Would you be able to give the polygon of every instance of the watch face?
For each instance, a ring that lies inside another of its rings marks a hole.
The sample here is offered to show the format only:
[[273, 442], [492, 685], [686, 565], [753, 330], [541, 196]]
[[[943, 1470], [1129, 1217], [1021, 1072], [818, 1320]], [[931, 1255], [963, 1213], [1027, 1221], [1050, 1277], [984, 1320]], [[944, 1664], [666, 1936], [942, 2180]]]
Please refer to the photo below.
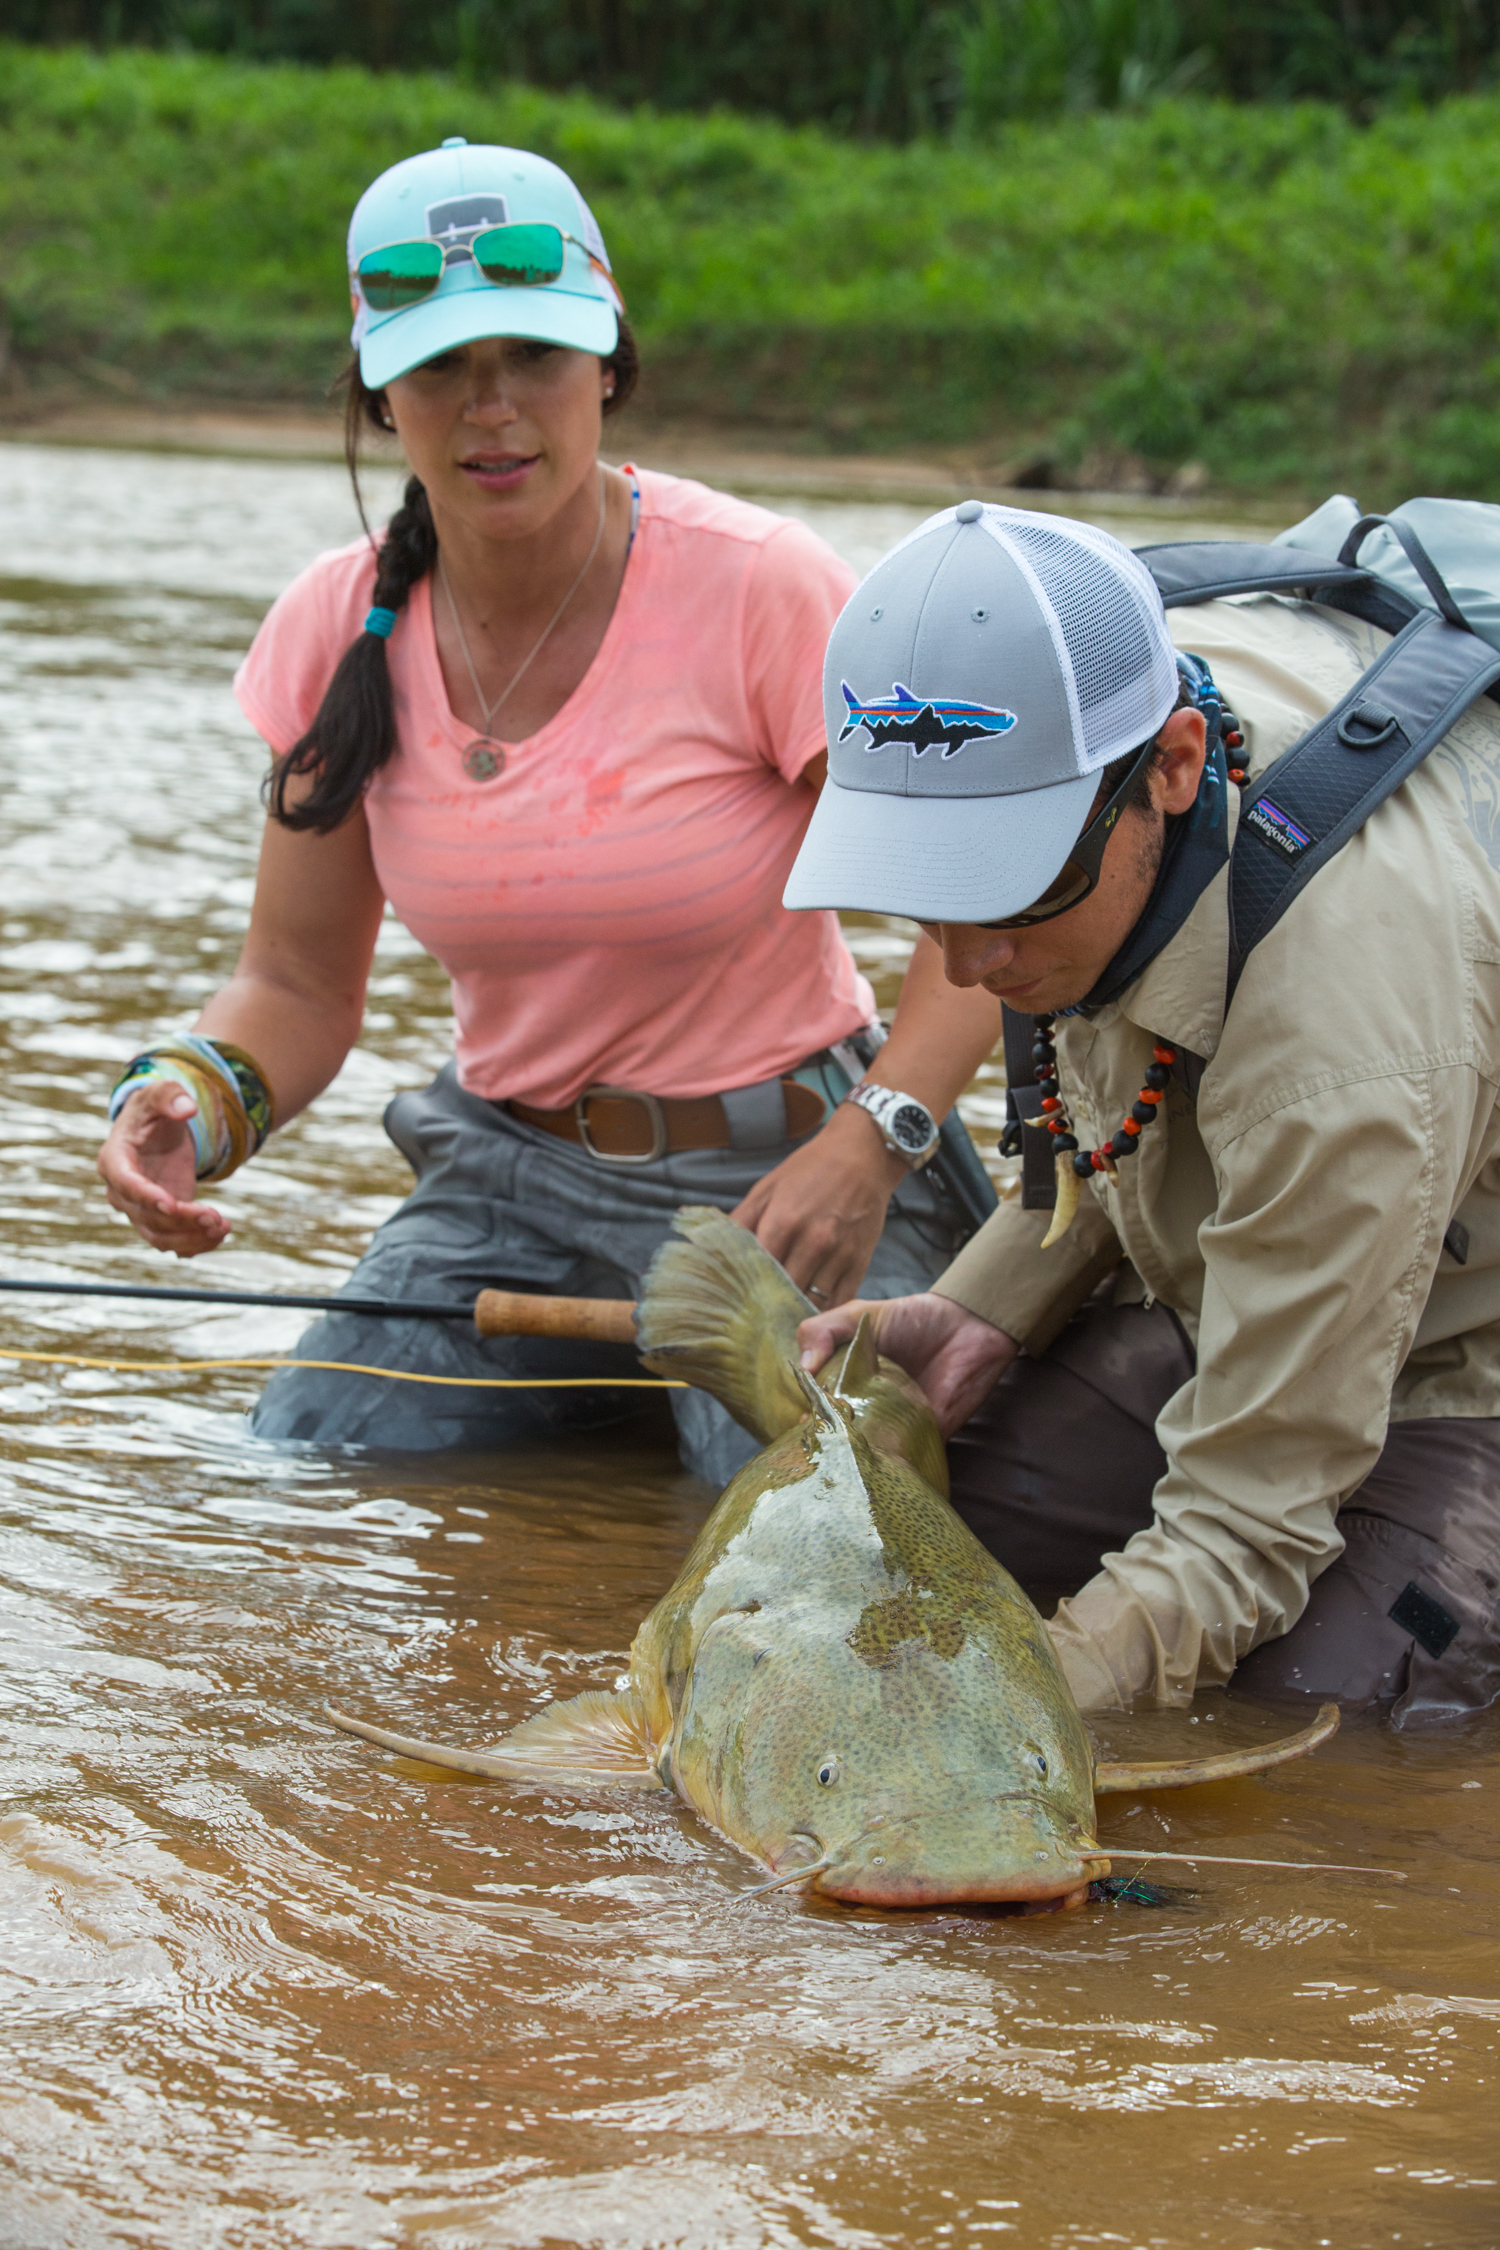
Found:
[[906, 1103], [895, 1109], [888, 1122], [888, 1130], [901, 1149], [917, 1154], [927, 1147], [933, 1136], [932, 1120], [926, 1110], [914, 1103]]

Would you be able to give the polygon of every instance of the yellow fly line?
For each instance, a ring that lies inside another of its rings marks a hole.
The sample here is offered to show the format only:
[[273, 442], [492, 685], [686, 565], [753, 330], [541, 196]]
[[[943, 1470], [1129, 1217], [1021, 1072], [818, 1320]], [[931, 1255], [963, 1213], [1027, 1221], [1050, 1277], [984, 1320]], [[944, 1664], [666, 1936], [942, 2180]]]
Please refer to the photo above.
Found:
[[126, 1360], [0, 1348], [0, 1360], [95, 1369], [116, 1372], [196, 1372], [221, 1369], [276, 1369], [288, 1367], [311, 1368], [397, 1381], [467, 1388], [688, 1388], [687, 1383], [655, 1378], [461, 1378], [314, 1359], [260, 1358], [219, 1358], [192, 1360]]

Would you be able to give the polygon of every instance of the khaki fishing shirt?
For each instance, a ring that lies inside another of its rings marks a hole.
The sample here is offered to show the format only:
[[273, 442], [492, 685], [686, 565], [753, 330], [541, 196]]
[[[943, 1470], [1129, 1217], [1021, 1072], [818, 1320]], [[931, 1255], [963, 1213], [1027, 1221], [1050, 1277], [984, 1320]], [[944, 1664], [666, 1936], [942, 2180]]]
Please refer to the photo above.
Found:
[[[1169, 1465], [1154, 1494], [1155, 1517], [1057, 1614], [1053, 1638], [1083, 1708], [1181, 1703], [1300, 1617], [1311, 1583], [1342, 1551], [1336, 1513], [1375, 1465], [1389, 1420], [1500, 1415], [1500, 709], [1483, 698], [1305, 889], [1251, 955], [1226, 1021], [1227, 870], [1216, 876], [1177, 935], [1118, 1001], [1056, 1025], [1062, 1094], [1083, 1147], [1107, 1140], [1136, 1099], [1155, 1038], [1205, 1058], [1195, 1104], [1178, 1081], [1115, 1180], [1096, 1175], [1067, 1236], [1043, 1251], [1047, 1216], [1006, 1201], [935, 1286], [1037, 1353], [1122, 1259], [1118, 1289], [1175, 1309], [1197, 1347], [1197, 1373], [1167, 1404], [1156, 1425]], [[1347, 691], [1389, 636], [1320, 605], [1253, 595], [1172, 612], [1178, 645], [1203, 655], [1244, 728], [1251, 774], [1262, 771]], [[1455, 1216], [1468, 1234], [1462, 1266], [1442, 1241]]]

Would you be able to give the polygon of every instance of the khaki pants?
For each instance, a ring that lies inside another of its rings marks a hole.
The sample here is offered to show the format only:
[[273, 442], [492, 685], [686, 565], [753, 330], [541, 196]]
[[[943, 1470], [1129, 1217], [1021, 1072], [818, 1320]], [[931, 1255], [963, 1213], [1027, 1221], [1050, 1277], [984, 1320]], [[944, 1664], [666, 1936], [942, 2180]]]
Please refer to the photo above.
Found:
[[[1376, 1467], [1338, 1513], [1346, 1550], [1314, 1584], [1307, 1608], [1289, 1633], [1254, 1650], [1235, 1674], [1236, 1684], [1255, 1694], [1389, 1706], [1394, 1725], [1437, 1720], [1485, 1708], [1500, 1695], [1500, 1420], [1457, 1418], [1393, 1423]], [[1193, 1351], [1177, 1319], [1164, 1306], [1085, 1306], [1042, 1357], [1018, 1359], [950, 1446], [954, 1504], [976, 1533], [1044, 1607], [1074, 1592], [1152, 1516], [1152, 1490], [1167, 1465], [1155, 1434], [1156, 1415], [1194, 1369]]]

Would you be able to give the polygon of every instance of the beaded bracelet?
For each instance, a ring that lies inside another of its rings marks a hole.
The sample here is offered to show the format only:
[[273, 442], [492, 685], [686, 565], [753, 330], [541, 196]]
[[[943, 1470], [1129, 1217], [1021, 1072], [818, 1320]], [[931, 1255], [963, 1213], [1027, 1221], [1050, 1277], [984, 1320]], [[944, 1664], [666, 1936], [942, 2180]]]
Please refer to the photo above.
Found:
[[214, 1042], [194, 1034], [182, 1034], [140, 1054], [129, 1063], [111, 1092], [108, 1114], [112, 1124], [132, 1093], [148, 1083], [176, 1083], [192, 1094], [198, 1108], [185, 1121], [195, 1148], [195, 1178], [209, 1185], [223, 1181], [259, 1150], [273, 1126], [274, 1106], [270, 1090], [258, 1066], [246, 1051], [228, 1042]]

